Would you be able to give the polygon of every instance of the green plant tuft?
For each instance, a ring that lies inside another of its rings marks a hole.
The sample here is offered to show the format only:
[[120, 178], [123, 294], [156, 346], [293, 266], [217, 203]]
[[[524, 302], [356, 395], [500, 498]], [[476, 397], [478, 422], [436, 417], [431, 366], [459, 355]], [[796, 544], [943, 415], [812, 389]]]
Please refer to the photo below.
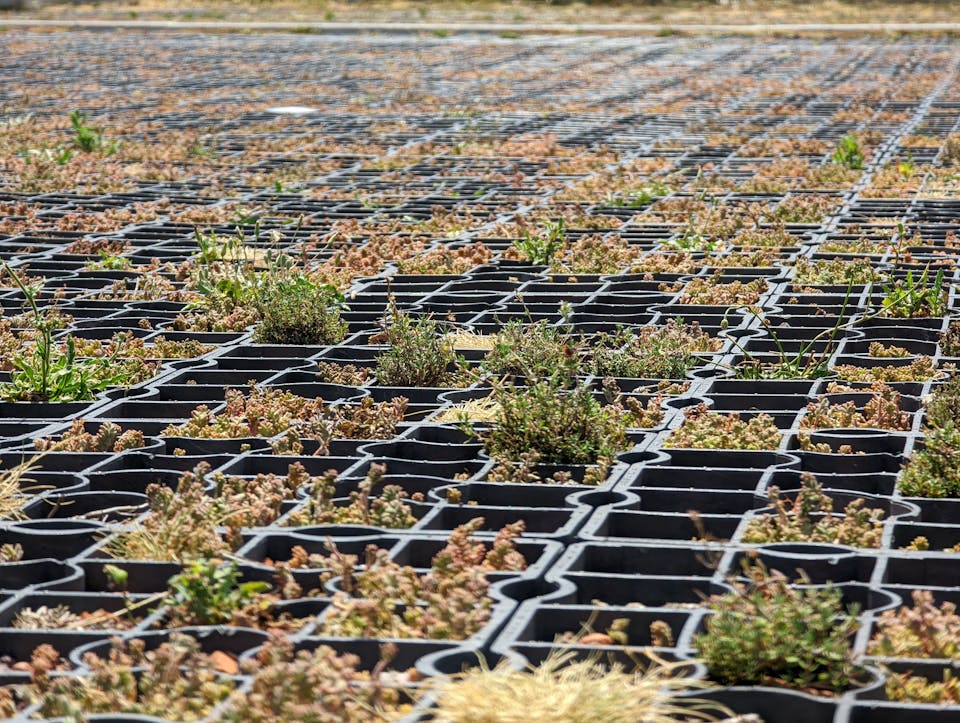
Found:
[[627, 416], [601, 404], [589, 389], [581, 385], [566, 390], [555, 380], [539, 380], [526, 387], [496, 387], [493, 396], [497, 405], [496, 421], [484, 437], [485, 449], [495, 458], [515, 461], [534, 451], [542, 464], [595, 464], [602, 458], [610, 458], [628, 448], [626, 433], [628, 422]]
[[772, 417], [764, 413], [758, 414], [747, 420], [742, 419], [739, 413], [720, 413], [711, 411], [704, 403], [684, 409], [685, 418], [684, 423], [672, 432], [663, 447], [673, 448], [760, 450], [776, 449], [781, 445], [782, 437]]
[[840, 139], [836, 149], [830, 159], [832, 162], [840, 164], [851, 170], [861, 170], [864, 166], [864, 154], [860, 147], [857, 137], [851, 134], [849, 134]]
[[376, 358], [376, 373], [378, 384], [385, 386], [422, 387], [443, 386], [454, 377], [458, 357], [438, 322], [428, 317], [415, 318], [397, 309], [392, 303], [390, 318], [382, 324], [382, 332], [370, 338], [371, 343], [386, 343], [389, 347]]
[[344, 299], [338, 290], [330, 285], [316, 285], [300, 275], [290, 279], [280, 279], [264, 284], [259, 290], [254, 304], [260, 316], [260, 321], [253, 333], [253, 338], [256, 343], [311, 345], [333, 345], [343, 340], [347, 331], [347, 325], [339, 315]]
[[547, 223], [543, 233], [535, 236], [526, 231], [523, 232], [523, 238], [514, 242], [514, 246], [524, 259], [533, 265], [549, 265], [554, 258], [563, 248], [566, 242], [565, 220], [560, 218], [555, 221]]
[[839, 694], [855, 685], [863, 676], [855, 662], [851, 639], [859, 626], [856, 607], [844, 608], [841, 589], [831, 586], [792, 586], [781, 573], [767, 571], [763, 564], [745, 559], [743, 565], [745, 579], [733, 578], [728, 580], [734, 591], [711, 597], [709, 603], [714, 613], [706, 619], [706, 631], [696, 637], [694, 643], [708, 668], [711, 678], [725, 685], [766, 685]]

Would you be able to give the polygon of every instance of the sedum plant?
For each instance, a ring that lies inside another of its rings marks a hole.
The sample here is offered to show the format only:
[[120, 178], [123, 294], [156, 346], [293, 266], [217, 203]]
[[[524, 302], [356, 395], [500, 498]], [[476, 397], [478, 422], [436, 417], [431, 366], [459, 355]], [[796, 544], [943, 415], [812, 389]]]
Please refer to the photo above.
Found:
[[666, 379], [682, 378], [692, 368], [700, 363], [697, 353], [717, 351], [722, 345], [721, 340], [711, 337], [701, 329], [698, 323], [685, 324], [682, 319], [670, 319], [661, 327], [642, 327], [634, 332], [622, 328], [613, 334], [601, 334], [594, 344], [589, 363], [593, 373], [603, 376]]
[[923, 400], [923, 405], [926, 425], [931, 428], [943, 427], [960, 418], [960, 377], [955, 376], [933, 388], [930, 395]]
[[198, 406], [185, 424], [168, 426], [160, 433], [165, 436], [178, 436], [221, 439], [286, 435], [275, 443], [276, 453], [297, 453], [303, 449], [299, 438], [308, 438], [321, 443], [317, 454], [326, 454], [330, 440], [337, 438], [372, 439], [390, 437], [405, 414], [407, 400], [401, 397], [385, 402], [376, 403], [369, 397], [354, 405], [326, 406], [320, 398], [308, 399], [279, 388], [260, 388], [252, 386], [247, 394], [239, 390], [226, 390], [226, 408], [221, 413], [214, 413], [205, 405]]
[[885, 382], [890, 383], [934, 380], [943, 377], [945, 372], [937, 367], [937, 363], [929, 357], [921, 356], [914, 359], [907, 365], [896, 365], [864, 367], [847, 364], [834, 366], [833, 370], [837, 377], [845, 381], [872, 383], [877, 382]]
[[773, 266], [776, 257], [770, 249], [746, 249], [742, 252], [709, 255], [702, 260], [704, 265], [715, 268], [721, 267], [738, 268], [768, 268]]
[[[373, 463], [363, 482], [359, 482], [358, 489], [350, 493], [346, 504], [336, 503], [336, 471], [331, 471], [320, 477], [312, 478], [309, 495], [303, 508], [291, 513], [283, 523], [290, 527], [332, 524], [353, 524], [377, 526], [395, 529], [410, 528], [418, 522], [406, 501], [408, 494], [398, 485], [384, 485], [374, 497], [374, 491], [381, 486], [386, 470], [384, 465]], [[413, 498], [421, 502], [424, 496], [418, 492]]]
[[874, 631], [867, 649], [868, 654], [885, 657], [952, 659], [960, 657], [960, 616], [956, 611], [956, 605], [946, 601], [937, 606], [931, 592], [927, 590], [914, 590], [912, 594], [912, 606], [903, 606], [896, 610], [885, 610], [874, 622]]
[[941, 705], [957, 705], [960, 701], [960, 678], [955, 677], [948, 668], [943, 668], [942, 680], [931, 680], [921, 675], [910, 673], [897, 673], [885, 670], [885, 692], [887, 699], [891, 701]]
[[960, 497], [960, 467], [956, 463], [957, 456], [960, 452], [960, 430], [952, 421], [942, 426], [927, 430], [922, 448], [914, 451], [904, 466], [898, 479], [898, 489], [905, 496], [940, 498], [949, 497]]
[[880, 276], [868, 258], [849, 260], [841, 258], [811, 260], [802, 256], [795, 262], [795, 270], [794, 283], [800, 286], [861, 285], [866, 284], [879, 280]]
[[389, 661], [389, 650], [383, 650], [381, 663], [371, 672], [361, 670], [358, 656], [350, 654], [339, 655], [329, 646], [321, 646], [312, 651], [301, 650], [295, 653], [289, 638], [277, 636], [265, 643], [254, 660], [243, 662], [241, 670], [252, 677], [250, 689], [233, 693], [219, 720], [225, 723], [273, 723], [277, 721], [302, 721], [306, 723], [336, 723], [340, 721], [364, 721], [379, 723], [397, 719], [409, 711], [398, 690], [390, 684], [384, 663]]
[[960, 134], [952, 133], [944, 139], [940, 153], [940, 159], [945, 165], [954, 166], [960, 164]]
[[550, 272], [558, 274], [588, 274], [592, 275], [615, 274], [625, 269], [629, 269], [642, 258], [644, 251], [643, 246], [631, 243], [617, 234], [606, 237], [596, 234], [588, 234], [568, 243], [561, 254], [554, 256], [550, 263]]
[[59, 440], [48, 438], [34, 440], [34, 447], [41, 452], [56, 452], [60, 451], [77, 452], [116, 452], [143, 447], [145, 442], [143, 433], [137, 429], [124, 431], [113, 422], [103, 422], [95, 433], [86, 432], [83, 419], [74, 419], [70, 428], [62, 433]]
[[[194, 559], [220, 557], [239, 546], [240, 530], [237, 526], [230, 527], [231, 515], [221, 502], [206, 493], [204, 478], [210, 467], [205, 464], [181, 476], [176, 491], [162, 484], [152, 484], [146, 489], [150, 512], [131, 529], [122, 531], [106, 542], [105, 551], [110, 556], [123, 559], [185, 562]], [[228, 527], [224, 534], [219, 529], [224, 526]]]
[[875, 358], [907, 358], [911, 356], [910, 352], [905, 348], [893, 345], [886, 346], [879, 342], [873, 342], [869, 344], [868, 351], [869, 356]]
[[939, 341], [940, 349], [943, 356], [952, 357], [960, 357], [960, 321], [951, 321], [946, 331], [943, 332]]
[[[610, 625], [602, 632], [595, 630], [594, 625], [596, 616], [594, 612], [588, 620], [583, 623], [580, 630], [576, 632], [564, 632], [555, 638], [556, 644], [571, 645], [592, 645], [596, 646], [629, 645], [629, 634], [630, 618], [617, 618], [611, 621]], [[669, 626], [661, 620], [652, 622], [649, 627], [652, 640], [656, 641], [654, 644], [660, 647], [671, 647], [674, 645], [672, 633]], [[671, 641], [666, 645], [660, 646], [659, 642], [665, 642], [667, 638]]]
[[515, 541], [524, 531], [523, 522], [518, 522], [502, 528], [489, 546], [473, 537], [483, 524], [483, 518], [477, 518], [452, 531], [445, 547], [433, 557], [430, 572], [420, 576], [413, 567], [399, 565], [390, 559], [388, 551], [369, 545], [361, 568], [357, 556], [340, 554], [332, 542], [328, 542], [329, 557], [311, 561], [328, 569], [321, 579], [339, 578], [341, 592], [335, 595], [330, 607], [320, 623], [317, 634], [347, 637], [388, 637], [463, 640], [480, 630], [489, 621], [494, 602], [488, 593], [490, 584], [486, 573], [497, 571], [520, 571], [526, 568], [526, 560], [516, 548]]
[[[857, 409], [855, 402], [831, 403], [828, 397], [822, 397], [806, 406], [806, 413], [801, 419], [801, 429], [850, 428], [869, 428], [899, 430], [910, 430], [912, 421], [911, 414], [901, 410], [902, 395], [884, 382], [876, 382], [868, 389], [873, 395], [861, 411]], [[827, 394], [838, 393], [848, 389], [834, 383], [827, 385]]]
[[956, 463], [956, 458], [960, 451], [960, 430], [956, 423], [960, 409], [960, 378], [955, 377], [936, 387], [924, 404], [926, 424], [923, 446], [914, 450], [901, 471], [897, 486], [901, 493], [908, 496], [931, 497], [960, 497], [960, 468]]
[[378, 497], [373, 497], [373, 490], [379, 483], [385, 470], [381, 465], [373, 465], [367, 477], [342, 505], [336, 499], [336, 473], [331, 471], [322, 476], [311, 477], [300, 462], [289, 465], [287, 475], [260, 474], [251, 479], [218, 473], [210, 477], [214, 489], [208, 494], [205, 479], [210, 472], [209, 464], [203, 463], [181, 477], [176, 490], [157, 484], [148, 486], [149, 513], [131, 529], [120, 533], [107, 544], [107, 551], [117, 558], [184, 561], [223, 556], [240, 545], [242, 528], [269, 526], [277, 521], [284, 512], [284, 503], [296, 499], [303, 489], [309, 491], [304, 508], [292, 514], [285, 523], [289, 526], [344, 523], [377, 525], [394, 528], [410, 527], [417, 522], [405, 500], [406, 495], [402, 488], [392, 485], [385, 486]]
[[325, 407], [323, 413], [312, 416], [305, 420], [295, 420], [284, 436], [271, 443], [275, 454], [299, 454], [303, 452], [303, 438], [317, 443], [316, 455], [329, 454], [330, 444], [334, 439], [385, 439], [394, 435], [398, 426], [404, 419], [407, 407], [407, 398], [395, 397], [389, 401], [374, 402], [372, 397], [364, 397], [357, 404]]
[[493, 252], [482, 242], [476, 242], [457, 248], [442, 246], [425, 252], [411, 258], [397, 260], [398, 271], [402, 274], [463, 274], [479, 266], [489, 263], [493, 256]]
[[203, 438], [220, 438], [224, 439], [263, 436], [270, 437], [283, 433], [292, 426], [295, 420], [301, 420], [323, 413], [324, 405], [320, 398], [308, 399], [278, 388], [262, 388], [251, 386], [247, 394], [240, 390], [227, 389], [225, 394], [226, 408], [217, 415], [205, 405], [198, 406], [191, 414], [190, 419], [182, 425], [170, 425], [160, 433], [164, 436], [181, 436]]
[[704, 403], [684, 409], [685, 420], [682, 425], [671, 433], [664, 446], [670, 448], [751, 450], [777, 449], [782, 441], [782, 436], [772, 417], [762, 413], [744, 421], [738, 413], [720, 413], [711, 411]]
[[114, 333], [110, 340], [74, 338], [77, 355], [87, 357], [107, 357], [153, 359], [182, 359], [199, 357], [214, 349], [215, 345], [203, 344], [194, 339], [169, 339], [164, 336], [155, 337], [147, 340], [134, 336], [131, 331]]
[[681, 251], [673, 253], [665, 253], [653, 252], [643, 256], [629, 268], [631, 273], [643, 274], [644, 280], [654, 280], [659, 274], [679, 275], [696, 273], [702, 266], [701, 260], [695, 257], [693, 253], [685, 251]]
[[144, 641], [112, 639], [109, 657], [103, 658], [88, 652], [83, 659], [86, 669], [82, 675], [50, 676], [51, 663], [49, 655], [42, 657], [35, 653], [32, 663], [32, 678], [27, 694], [38, 701], [40, 715], [47, 718], [64, 717], [70, 720], [85, 720], [87, 716], [100, 713], [119, 713], [149, 715], [184, 721], [202, 720], [234, 690], [235, 682], [219, 675], [214, 658], [201, 652], [199, 643], [189, 636], [171, 633], [169, 641], [163, 643], [155, 650], [147, 650]]
[[[219, 473], [210, 476], [213, 484], [212, 498], [223, 514], [225, 524], [234, 528], [272, 525], [282, 513], [283, 503], [296, 499], [300, 491], [309, 487], [333, 473], [329, 473], [323, 477], [311, 477], [299, 461], [288, 465], [286, 476], [270, 473], [257, 475], [252, 479]], [[206, 476], [209, 472], [209, 465], [203, 464], [193, 471], [198, 476]]]
[[854, 452], [852, 445], [846, 444], [837, 445], [836, 449], [830, 444], [826, 442], [814, 442], [810, 432], [800, 431], [796, 435], [797, 449], [802, 451], [823, 454], [841, 454], [845, 455], [856, 454], [863, 454], [863, 451]]
[[749, 305], [758, 303], [762, 294], [767, 293], [768, 285], [764, 279], [755, 279], [749, 282], [744, 282], [737, 280], [725, 283], [721, 281], [722, 277], [719, 273], [712, 277], [698, 277], [688, 282], [678, 299], [679, 303], [685, 304], [702, 305], [736, 306]]
[[747, 229], [740, 232], [732, 241], [732, 245], [744, 248], [766, 248], [773, 249], [789, 247], [798, 245], [798, 239], [790, 234], [785, 228], [780, 226], [772, 228], [756, 229]]
[[[893, 658], [930, 659], [954, 659], [960, 656], [960, 618], [953, 603], [944, 602], [937, 606], [930, 591], [916, 590], [912, 594], [912, 606], [903, 606], [897, 610], [885, 610], [876, 620], [867, 651], [870, 655]], [[898, 673], [887, 671], [885, 689], [889, 700], [919, 703], [952, 704], [960, 703], [960, 681], [945, 668], [942, 680], [932, 680], [912, 672]]]
[[[918, 536], [913, 538], [909, 544], [901, 547], [900, 549], [905, 551], [920, 552], [928, 551], [931, 549], [929, 539], [924, 536]], [[942, 548], [943, 552], [955, 553], [960, 552], [960, 542], [947, 548]]]
[[880, 546], [883, 527], [884, 510], [877, 508], [868, 508], [863, 498], [854, 499], [846, 507], [841, 515], [834, 514], [834, 500], [824, 492], [820, 484], [813, 475], [804, 472], [801, 476], [801, 488], [793, 499], [783, 497], [779, 487], [771, 486], [768, 492], [771, 511], [758, 514], [749, 521], [742, 536], [742, 541], [751, 544], [763, 544], [787, 542], [807, 542], [846, 545], [862, 548], [876, 548]]
[[360, 386], [372, 380], [373, 370], [368, 367], [357, 366], [352, 364], [342, 364], [326, 361], [318, 361], [316, 370], [317, 380], [321, 382], [351, 386]]
[[827, 196], [811, 194], [811, 195], [790, 195], [776, 207], [770, 214], [768, 220], [785, 224], [820, 224], [828, 214], [832, 212], [837, 206], [836, 200]]
[[714, 613], [706, 618], [706, 631], [696, 637], [694, 643], [713, 680], [725, 685], [769, 685], [830, 694], [840, 693], [857, 684], [862, 674], [855, 662], [851, 639], [859, 626], [856, 607], [844, 608], [840, 589], [829, 585], [820, 587], [791, 585], [780, 572], [768, 572], [761, 563], [745, 560], [743, 566], [744, 579], [729, 579], [734, 591], [710, 597], [709, 604]]

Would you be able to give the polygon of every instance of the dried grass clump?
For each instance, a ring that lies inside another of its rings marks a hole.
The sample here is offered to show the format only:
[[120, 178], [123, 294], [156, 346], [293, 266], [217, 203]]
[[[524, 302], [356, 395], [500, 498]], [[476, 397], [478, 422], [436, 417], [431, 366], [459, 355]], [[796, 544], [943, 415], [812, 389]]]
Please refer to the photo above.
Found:
[[439, 423], [480, 422], [492, 423], [496, 421], [499, 410], [499, 404], [489, 396], [482, 398], [468, 400], [439, 411], [432, 421]]
[[25, 476], [32, 470], [38, 467], [38, 460], [44, 455], [37, 455], [7, 470], [0, 472], [0, 520], [14, 520], [22, 518], [21, 510], [28, 500], [24, 493], [30, 491], [30, 488], [25, 488], [22, 483], [26, 482], [31, 483], [35, 481]]
[[506, 661], [491, 669], [481, 662], [481, 666], [453, 677], [427, 682], [435, 693], [434, 720], [446, 723], [526, 723], [531, 720], [548, 721], [552, 723], [587, 723], [593, 721], [607, 723], [671, 723], [678, 721], [715, 721], [730, 714], [722, 705], [709, 701], [679, 697], [681, 693], [710, 685], [701, 681], [680, 677], [680, 665], [657, 661], [644, 669], [628, 671], [620, 664], [604, 665], [596, 655], [577, 661], [575, 652], [555, 650], [540, 665], [524, 670], [513, 669]]
[[480, 334], [465, 330], [459, 329], [445, 334], [445, 340], [452, 348], [460, 350], [492, 350], [495, 346], [496, 336]]

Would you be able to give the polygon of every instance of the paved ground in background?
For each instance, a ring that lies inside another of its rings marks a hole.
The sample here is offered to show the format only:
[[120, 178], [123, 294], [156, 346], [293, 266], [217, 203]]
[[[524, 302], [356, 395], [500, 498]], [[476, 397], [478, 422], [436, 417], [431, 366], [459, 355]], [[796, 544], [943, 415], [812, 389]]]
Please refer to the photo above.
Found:
[[218, 21], [285, 21], [301, 23], [333, 22], [344, 23], [430, 23], [454, 26], [463, 23], [549, 24], [575, 26], [583, 23], [631, 26], [643, 23], [657, 27], [698, 24], [867, 23], [953, 23], [956, 19], [951, 3], [944, 2], [873, 2], [829, 0], [805, 0], [801, 3], [784, 0], [746, 0], [729, 2], [672, 0], [655, 3], [634, 3], [526, 2], [522, 0], [444, 0], [440, 2], [425, 0], [277, 0], [247, 3], [235, 1], [207, 0], [185, 3], [180, 0], [110, 0], [94, 4], [70, 3], [48, 5], [16, 15], [60, 20], [65, 18], [78, 19]]
[[623, 22], [604, 23], [581, 21], [560, 23], [538, 22], [462, 22], [454, 20], [443, 22], [413, 22], [341, 21], [335, 22], [299, 21], [269, 21], [179, 20], [148, 19], [142, 20], [72, 18], [51, 19], [0, 18], [0, 28], [55, 28], [158, 30], [181, 30], [207, 32], [286, 32], [328, 34], [415, 34], [439, 36], [469, 34], [496, 35], [507, 37], [522, 35], [621, 35], [625, 36], [687, 34], [807, 35], [952, 34], [960, 32], [960, 22], [911, 22], [899, 21], [850, 23], [828, 22], [726, 23], [675, 23], [671, 24]]

